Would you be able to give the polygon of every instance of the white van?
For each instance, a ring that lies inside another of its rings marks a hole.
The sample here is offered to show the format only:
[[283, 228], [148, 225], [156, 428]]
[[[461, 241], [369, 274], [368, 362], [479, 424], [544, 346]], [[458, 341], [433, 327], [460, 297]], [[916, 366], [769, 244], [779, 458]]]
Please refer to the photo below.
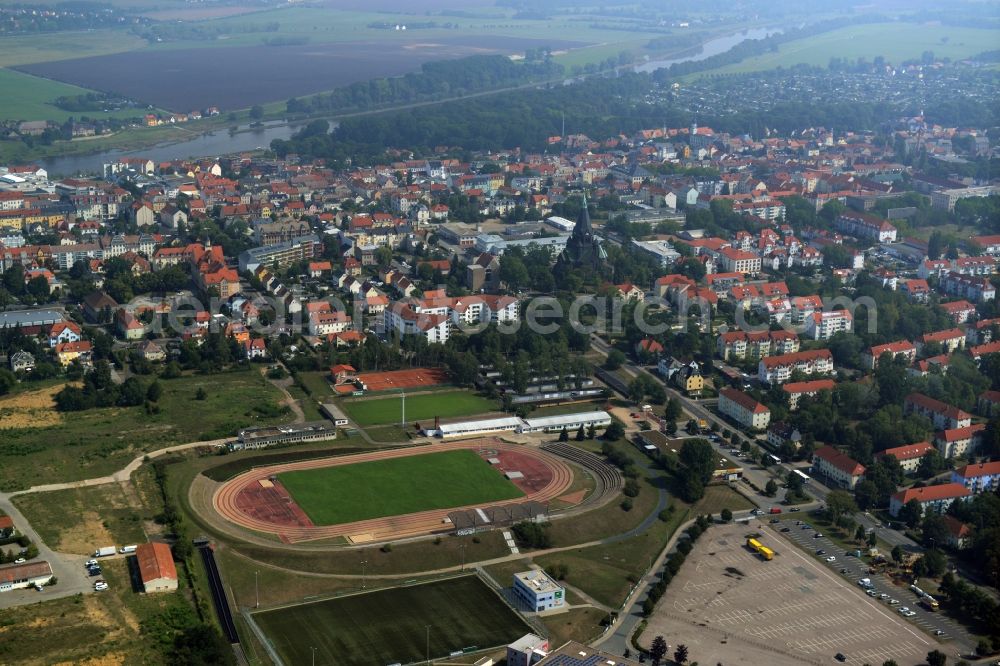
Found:
[[135, 553], [137, 550], [137, 545], [127, 545], [123, 546], [119, 549], [119, 553], [122, 554]]

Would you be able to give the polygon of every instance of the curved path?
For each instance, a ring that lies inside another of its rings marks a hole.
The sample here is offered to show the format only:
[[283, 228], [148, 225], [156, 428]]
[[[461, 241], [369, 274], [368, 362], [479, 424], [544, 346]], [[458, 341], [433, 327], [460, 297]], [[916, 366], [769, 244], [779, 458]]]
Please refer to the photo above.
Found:
[[486, 448], [534, 458], [545, 466], [552, 474], [545, 486], [520, 498], [488, 503], [492, 506], [516, 504], [528, 501], [547, 502], [565, 493], [572, 483], [574, 475], [568, 464], [535, 448], [508, 444], [495, 440], [485, 443], [480, 440], [472, 440], [467, 442], [443, 443], [404, 449], [372, 452], [332, 458], [309, 460], [255, 468], [232, 479], [217, 489], [212, 498], [212, 506], [216, 512], [233, 524], [253, 531], [280, 535], [283, 540], [291, 543], [331, 538], [364, 535], [366, 542], [413, 537], [440, 531], [449, 512], [482, 507], [482, 503], [445, 509], [437, 509], [407, 514], [325, 526], [289, 526], [253, 517], [244, 512], [237, 504], [238, 495], [246, 487], [282, 472], [346, 465], [362, 462], [450, 451], [460, 448], [476, 450]]

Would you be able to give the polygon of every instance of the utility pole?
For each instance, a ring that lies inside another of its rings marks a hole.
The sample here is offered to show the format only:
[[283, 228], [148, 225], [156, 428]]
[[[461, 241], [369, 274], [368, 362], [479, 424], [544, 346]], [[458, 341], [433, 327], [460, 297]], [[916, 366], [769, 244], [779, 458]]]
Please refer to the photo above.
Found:
[[429, 632], [432, 625], [426, 625], [426, 663], [430, 665], [429, 652]]
[[362, 589], [366, 588], [365, 574], [366, 570], [367, 560], [363, 558], [361, 561], [362, 571]]
[[465, 560], [466, 550], [467, 544], [463, 542], [460, 546], [461, 551], [462, 555], [462, 560], [461, 571], [465, 572], [464, 571], [465, 565]]
[[400, 389], [401, 393], [401, 427], [405, 430], [406, 425], [405, 408], [405, 390]]
[[255, 570], [255, 608], [259, 608], [259, 594], [258, 577], [259, 571]]
[[316, 649], [318, 648], [312, 647], [311, 646], [312, 666], [315, 666], [315, 661]]

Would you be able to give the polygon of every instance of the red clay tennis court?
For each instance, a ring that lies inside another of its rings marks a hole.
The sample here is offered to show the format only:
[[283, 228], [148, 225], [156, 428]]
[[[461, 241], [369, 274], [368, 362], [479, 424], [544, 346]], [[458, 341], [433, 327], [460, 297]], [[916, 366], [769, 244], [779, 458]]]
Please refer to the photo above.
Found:
[[447, 373], [444, 369], [436, 368], [418, 368], [414, 369], [384, 372], [364, 373], [358, 375], [358, 379], [366, 386], [368, 391], [380, 391], [438, 385], [447, 383], [448, 379]]

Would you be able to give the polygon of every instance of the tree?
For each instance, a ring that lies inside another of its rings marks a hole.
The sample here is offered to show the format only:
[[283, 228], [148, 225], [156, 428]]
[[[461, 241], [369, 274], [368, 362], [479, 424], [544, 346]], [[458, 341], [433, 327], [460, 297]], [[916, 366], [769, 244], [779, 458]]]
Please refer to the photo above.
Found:
[[846, 491], [836, 490], [828, 494], [826, 500], [826, 509], [832, 521], [835, 522], [843, 515], [851, 515], [857, 512], [858, 508], [851, 494]]
[[897, 517], [910, 528], [915, 528], [919, 523], [921, 519], [923, 511], [920, 502], [916, 499], [912, 499], [905, 504], [900, 510]]
[[947, 462], [941, 454], [936, 448], [932, 448], [922, 456], [919, 463], [917, 472], [920, 477], [924, 479], [928, 479], [938, 474], [946, 468]]
[[567, 442], [569, 439], [568, 432], [566, 428], [564, 426], [560, 432], [558, 440], [561, 442]]
[[195, 394], [195, 399], [199, 401], [204, 401], [207, 397], [207, 393], [203, 387], [199, 387]]
[[264, 110], [262, 106], [258, 105], [251, 106], [249, 113], [249, 117], [254, 120], [260, 120], [264, 115]]
[[665, 419], [668, 421], [675, 421], [681, 417], [682, 413], [682, 407], [680, 401], [672, 397], [667, 402], [665, 412]]
[[855, 540], [859, 542], [864, 542], [867, 536], [866, 531], [863, 525], [858, 525], [855, 534]]
[[614, 348], [608, 355], [604, 364], [604, 367], [609, 370], [615, 370], [621, 367], [621, 366], [626, 359], [624, 353]]
[[162, 387], [159, 382], [154, 380], [148, 387], [146, 393], [146, 397], [149, 401], [154, 402], [158, 401], [162, 394]]
[[653, 640], [650, 646], [649, 653], [653, 666], [659, 666], [662, 661], [667, 654], [668, 646], [663, 636], [656, 636]]
[[586, 438], [585, 429], [582, 423], [578, 429], [575, 436], [576, 441], [584, 441]]
[[778, 491], [778, 487], [773, 479], [769, 479], [766, 484], [764, 490], [764, 494], [769, 497], [774, 497]]
[[681, 464], [700, 480], [702, 484], [706, 484], [711, 480], [715, 465], [715, 454], [708, 441], [700, 438], [686, 440], [681, 450], [679, 457]]
[[947, 659], [946, 655], [938, 650], [934, 650], [927, 653], [926, 660], [928, 666], [945, 666]]
[[892, 548], [891, 553], [891, 557], [893, 561], [897, 564], [902, 563], [904, 554], [901, 546], [897, 545]]
[[731, 521], [733, 517], [732, 511], [728, 508], [723, 508], [720, 513], [720, 517], [722, 521], [727, 523]]
[[625, 433], [624, 428], [621, 423], [616, 420], [612, 420], [611, 424], [605, 429], [604, 438], [608, 440], [614, 440], [621, 439]]
[[688, 659], [688, 649], [684, 644], [679, 644], [674, 652], [674, 661], [679, 664], [684, 664]]

